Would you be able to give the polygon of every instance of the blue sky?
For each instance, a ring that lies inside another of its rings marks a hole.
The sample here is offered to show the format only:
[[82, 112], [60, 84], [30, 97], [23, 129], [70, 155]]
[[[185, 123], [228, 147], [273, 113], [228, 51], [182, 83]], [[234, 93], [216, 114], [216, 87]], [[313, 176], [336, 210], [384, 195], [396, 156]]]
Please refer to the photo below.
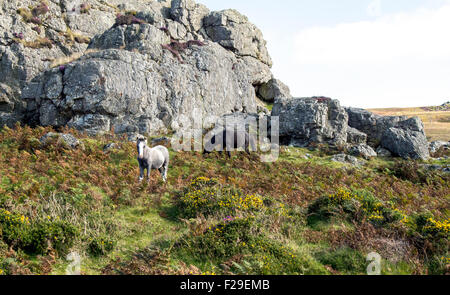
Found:
[[369, 108], [380, 107], [403, 107], [441, 104], [450, 99], [450, 44], [448, 32], [450, 25], [450, 0], [444, 0], [239, 0], [196, 0], [212, 10], [219, 10], [233, 8], [244, 14], [261, 29], [268, 44], [269, 51], [274, 63], [273, 74], [289, 86], [293, 95], [299, 97], [321, 95], [339, 99], [343, 105]]

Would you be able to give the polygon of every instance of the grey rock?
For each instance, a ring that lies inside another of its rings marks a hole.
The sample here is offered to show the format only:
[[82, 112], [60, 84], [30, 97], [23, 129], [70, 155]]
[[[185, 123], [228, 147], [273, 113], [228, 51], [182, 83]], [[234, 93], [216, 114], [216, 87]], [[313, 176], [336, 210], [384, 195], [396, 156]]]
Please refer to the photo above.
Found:
[[361, 144], [354, 146], [349, 149], [349, 153], [354, 156], [358, 156], [362, 157], [367, 160], [371, 159], [369, 158], [377, 157], [377, 153], [369, 146], [365, 144]]
[[350, 144], [365, 144], [367, 141], [367, 134], [364, 133], [354, 128], [350, 127], [348, 127], [347, 130], [347, 142]]
[[430, 171], [440, 171], [445, 173], [449, 173], [450, 171], [450, 166], [448, 165], [429, 164], [422, 164], [421, 167]]
[[272, 79], [268, 81], [268, 82], [261, 85], [258, 90], [258, 97], [264, 101], [269, 102], [274, 102], [276, 98], [292, 98], [291, 94], [290, 93], [289, 87], [284, 84], [279, 80], [275, 79]]
[[172, 0], [171, 4], [171, 8], [170, 12], [174, 20], [182, 24], [190, 30], [195, 32], [200, 30], [203, 25], [203, 21], [204, 17], [210, 13], [209, 9], [205, 6], [200, 4], [195, 3], [193, 0]]
[[402, 116], [391, 116], [383, 117], [362, 109], [350, 108], [346, 108], [349, 118], [348, 125], [367, 134], [368, 138], [367, 141], [369, 145], [376, 148], [380, 146], [388, 150], [393, 154], [404, 158], [421, 159], [429, 159], [428, 145], [422, 122], [418, 117], [407, 119], [409, 118]]
[[52, 132], [48, 132], [48, 133], [41, 137], [40, 140], [42, 146], [46, 146], [52, 142], [56, 141], [63, 144], [67, 147], [73, 149], [75, 149], [79, 147], [83, 147], [83, 144], [75, 137], [71, 134], [56, 133]]
[[[442, 141], [434, 141], [430, 143], [429, 144], [429, 150], [431, 154], [433, 154], [440, 150], [443, 146], [445, 150], [446, 149], [450, 149], [450, 142]], [[1, 100], [0, 98], [0, 102], [1, 104]]]
[[380, 147], [378, 147], [376, 151], [376, 152], [379, 158], [380, 157], [386, 157], [384, 158], [392, 157], [392, 153], [388, 150], [384, 148]]
[[407, 117], [387, 116], [382, 116], [374, 114], [368, 111], [363, 109], [353, 108], [346, 108], [349, 117], [348, 121], [348, 125], [353, 128], [367, 135], [367, 143], [371, 146], [375, 148], [379, 146], [382, 137], [384, 133], [387, 129], [395, 126], [398, 122], [402, 121], [407, 120]]
[[[183, 56], [186, 64], [181, 64], [168, 52], [162, 52], [161, 42], [166, 42], [165, 37], [159, 30], [155, 30], [149, 24], [141, 25], [140, 31], [133, 27], [115, 27], [95, 39], [90, 46], [98, 46], [103, 50], [89, 53], [65, 67], [63, 88], [54, 86], [61, 73], [54, 71], [45, 72], [39, 80], [43, 87], [39, 87], [26, 98], [33, 101], [40, 110], [39, 122], [43, 125], [62, 126], [67, 124], [72, 127], [92, 133], [106, 132], [113, 128], [116, 133], [136, 132], [154, 135], [166, 132], [168, 128], [178, 129], [181, 114], [192, 119], [194, 108], [202, 109], [204, 117], [213, 115], [218, 116], [237, 111], [256, 112], [256, 102], [254, 98], [254, 88], [246, 72], [233, 72], [232, 67], [237, 60], [234, 55], [217, 44], [211, 43], [206, 46], [188, 48]], [[135, 35], [154, 36], [151, 43], [147, 39], [141, 42]], [[126, 49], [108, 49], [124, 45]]]
[[326, 98], [295, 98], [291, 99], [277, 99], [272, 110], [272, 116], [279, 116], [280, 140], [283, 144], [301, 147], [307, 146], [311, 143], [328, 143], [338, 145], [344, 145], [347, 141], [347, 130], [348, 116], [344, 109], [340, 106], [339, 101]]
[[423, 124], [419, 118], [412, 118], [405, 121], [400, 121], [397, 125], [386, 130], [383, 135], [381, 141], [381, 146], [391, 151], [394, 155], [399, 156], [405, 159], [420, 159], [425, 160], [430, 158], [427, 139], [423, 130]]
[[[27, 104], [22, 98], [22, 90], [28, 83], [57, 60], [63, 60], [74, 54], [83, 52], [86, 48], [87, 44], [71, 40], [70, 35], [75, 34], [84, 38], [89, 38], [104, 31], [114, 23], [116, 10], [98, 1], [88, 0], [82, 2], [93, 6], [88, 13], [80, 14], [79, 7], [69, 7], [73, 1], [64, 0], [58, 1], [47, 1], [49, 10], [44, 16], [40, 16], [42, 23], [40, 30], [34, 30], [36, 25], [28, 22], [18, 12], [19, 8], [29, 10], [39, 4], [39, 1], [23, 0], [19, 1], [1, 1], [0, 9], [0, 83], [9, 87], [10, 91], [8, 95], [9, 102], [7, 107], [0, 105], [0, 125], [5, 124], [10, 126], [19, 121], [27, 121]], [[33, 48], [46, 38], [53, 45]], [[14, 38], [18, 34], [22, 35], [23, 39]]]
[[254, 25], [249, 22], [247, 17], [232, 9], [230, 9], [217, 12], [212, 12], [204, 18], [203, 23], [208, 38], [215, 42], [217, 42], [224, 47], [231, 50], [240, 56], [250, 56], [257, 59], [269, 66], [272, 66], [272, 61], [268, 53], [266, 46], [266, 42], [263, 38], [261, 31]]
[[363, 164], [363, 163], [356, 158], [350, 155], [343, 154], [340, 154], [333, 156], [330, 161], [343, 163], [348, 163], [353, 165], [355, 166], [359, 166]]

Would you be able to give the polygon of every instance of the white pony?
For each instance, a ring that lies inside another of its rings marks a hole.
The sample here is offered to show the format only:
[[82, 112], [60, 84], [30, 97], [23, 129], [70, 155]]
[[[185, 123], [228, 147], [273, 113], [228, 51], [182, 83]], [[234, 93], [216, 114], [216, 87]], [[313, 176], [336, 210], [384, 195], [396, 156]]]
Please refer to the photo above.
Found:
[[138, 137], [137, 139], [138, 163], [139, 161], [140, 174], [139, 181], [142, 181], [144, 177], [144, 170], [147, 169], [147, 177], [150, 182], [150, 175], [151, 169], [158, 169], [162, 176], [163, 181], [165, 182], [167, 178], [168, 167], [169, 163], [169, 152], [167, 148], [163, 146], [157, 146], [153, 148], [148, 147], [146, 138], [142, 137]]

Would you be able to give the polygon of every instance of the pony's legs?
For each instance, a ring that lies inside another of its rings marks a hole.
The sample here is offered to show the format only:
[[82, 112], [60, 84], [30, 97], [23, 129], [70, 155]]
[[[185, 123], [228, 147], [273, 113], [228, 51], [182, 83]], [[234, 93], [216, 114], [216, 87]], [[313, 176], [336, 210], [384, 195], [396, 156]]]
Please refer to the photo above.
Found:
[[140, 164], [140, 171], [139, 182], [143, 182], [142, 181], [144, 177], [144, 169]]
[[151, 168], [149, 168], [151, 167], [147, 168], [147, 174], [148, 182], [150, 182], [151, 178], [150, 179], [151, 172]]
[[161, 167], [159, 171], [161, 172], [162, 178], [165, 183], [167, 179], [168, 165], [169, 164], [168, 161], [166, 161], [163, 166], [164, 167]]

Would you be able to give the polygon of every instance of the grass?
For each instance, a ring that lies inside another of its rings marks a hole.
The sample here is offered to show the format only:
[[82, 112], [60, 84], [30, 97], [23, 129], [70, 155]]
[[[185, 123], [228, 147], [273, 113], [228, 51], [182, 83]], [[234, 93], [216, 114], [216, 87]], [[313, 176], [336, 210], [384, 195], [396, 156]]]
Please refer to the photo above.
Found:
[[424, 124], [425, 130], [427, 136], [430, 141], [441, 140], [446, 141], [450, 141], [450, 110], [435, 110], [432, 108], [392, 108], [388, 109], [375, 109], [369, 110], [377, 114], [385, 116], [406, 116], [411, 117], [418, 116], [422, 120]]
[[[72, 133], [83, 142], [83, 148], [71, 150], [56, 142], [42, 148], [38, 139], [52, 128], [31, 128], [17, 126], [13, 129], [4, 128], [0, 133], [0, 209], [12, 212], [17, 219], [26, 218], [34, 229], [45, 221], [53, 227], [61, 219], [75, 228], [77, 233], [69, 250], [44, 237], [34, 236], [15, 223], [0, 219], [0, 274], [64, 274], [69, 263], [65, 258], [69, 252], [77, 251], [82, 257], [81, 272], [85, 274], [364, 274], [366, 265], [365, 256], [374, 251], [383, 256], [383, 274], [443, 274], [447, 272], [448, 251], [449, 187], [449, 175], [426, 171], [414, 173], [408, 162], [389, 159], [375, 159], [358, 168], [329, 161], [334, 151], [326, 147], [314, 149], [282, 148], [279, 161], [272, 163], [261, 163], [258, 155], [234, 154], [230, 160], [225, 155], [213, 154], [204, 157], [198, 153], [177, 153], [170, 149], [171, 159], [168, 182], [162, 183], [158, 172], [153, 171], [151, 182], [139, 183], [135, 146], [121, 137], [110, 134], [93, 137], [68, 129], [62, 131]], [[22, 246], [30, 240], [50, 245], [38, 253]], [[122, 147], [104, 154], [103, 146], [113, 141]]]

